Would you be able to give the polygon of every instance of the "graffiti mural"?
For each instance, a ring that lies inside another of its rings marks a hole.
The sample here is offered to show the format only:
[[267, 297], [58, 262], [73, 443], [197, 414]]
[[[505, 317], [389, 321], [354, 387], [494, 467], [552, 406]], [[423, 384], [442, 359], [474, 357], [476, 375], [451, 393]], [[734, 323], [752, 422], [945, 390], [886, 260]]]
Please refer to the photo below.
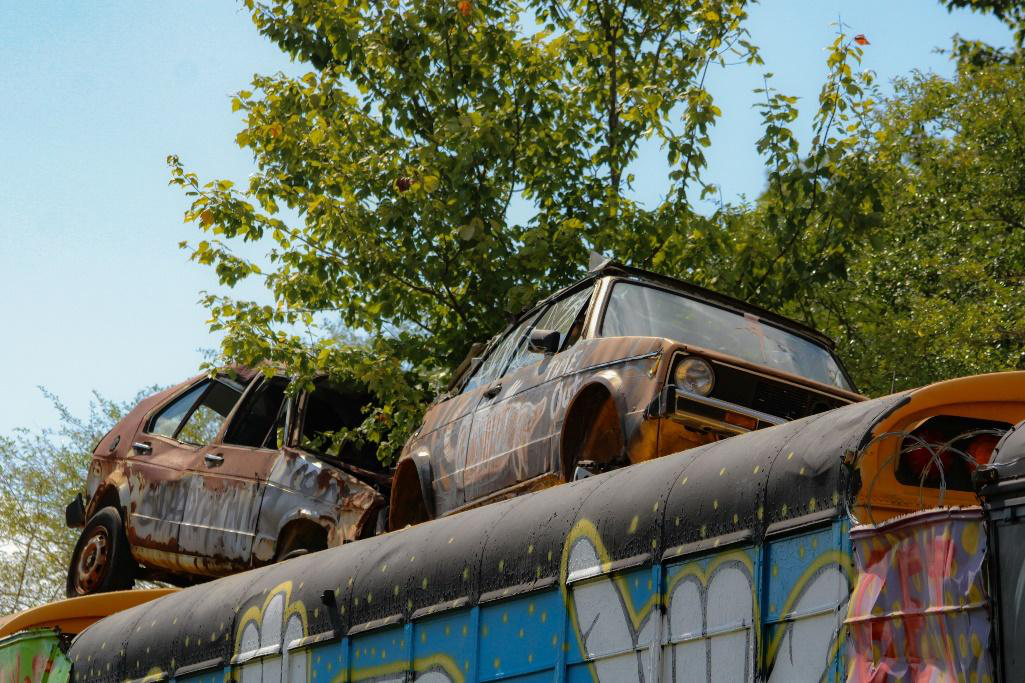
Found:
[[670, 646], [665, 654], [663, 681], [753, 681], [756, 656], [757, 598], [754, 585], [752, 552], [737, 551], [723, 554], [707, 562], [694, 562], [676, 566], [669, 572], [669, 587], [667, 591], [666, 633]]
[[[834, 680], [841, 675], [838, 656], [851, 574], [847, 555], [828, 546], [837, 531], [832, 527], [778, 542], [761, 555], [756, 548], [735, 549], [694, 559], [615, 570], [595, 525], [583, 520], [574, 527], [563, 548], [559, 587], [482, 605], [446, 611], [405, 625], [388, 626], [308, 646], [309, 621], [320, 616], [322, 606], [309, 607], [293, 597], [296, 588], [290, 580], [277, 585], [258, 601], [242, 611], [235, 629], [232, 661], [241, 683], [294, 683], [398, 683], [409, 680], [427, 683], [449, 683], [508, 678], [551, 681], [555, 667], [566, 666], [566, 681], [599, 683], [704, 682]], [[759, 575], [766, 579], [760, 590]]]
[[[262, 683], [266, 681], [307, 681], [308, 661], [308, 652], [291, 650], [288, 645], [306, 636], [306, 609], [302, 602], [291, 600], [292, 581], [277, 586], [267, 597], [260, 608], [253, 607], [244, 613], [237, 628], [236, 662], [241, 663], [241, 674], [240, 679], [242, 683]], [[270, 653], [274, 656], [259, 656]]]
[[577, 524], [566, 542], [562, 584], [566, 590], [566, 603], [570, 613], [573, 633], [582, 659], [590, 661], [595, 679], [603, 681], [651, 681], [652, 657], [651, 649], [657, 617], [652, 619], [657, 598], [650, 570], [632, 571], [608, 575], [609, 555], [593, 524], [585, 520]]
[[856, 527], [851, 533], [859, 572], [847, 621], [851, 632], [848, 683], [879, 683], [904, 680], [969, 680], [989, 683], [994, 680], [993, 666], [988, 645], [991, 632], [983, 563], [986, 554], [987, 540], [981, 510], [970, 508], [926, 511], [877, 526]]
[[[757, 551], [748, 549], [714, 554], [702, 560], [668, 565], [665, 570], [666, 585], [660, 639], [662, 681], [753, 681], [759, 678], [762, 624], [756, 577]], [[843, 619], [850, 583], [850, 563], [846, 554], [820, 548], [832, 532], [828, 531], [781, 543], [779, 554], [797, 561], [784, 564], [781, 577], [780, 564], [772, 564], [769, 594], [785, 596], [780, 604], [768, 603], [767, 643], [768, 682], [819, 680], [836, 668], [838, 647], [843, 637]], [[594, 681], [652, 681], [652, 657], [660, 654], [650, 647], [659, 626], [651, 570], [601, 577], [570, 588], [574, 630], [582, 652], [592, 663]], [[568, 545], [567, 580], [600, 574], [609, 565], [601, 542], [586, 523]]]
[[31, 629], [0, 640], [0, 683], [42, 683], [66, 681], [69, 675], [71, 667], [70, 663], [60, 650], [58, 635], [54, 629]]
[[[187, 683], [256, 682], [332, 683], [410, 681], [465, 683], [484, 681], [588, 683], [845, 681], [846, 677], [847, 604], [856, 580], [847, 514], [856, 482], [842, 460], [882, 418], [900, 408], [907, 397], [897, 396], [859, 404], [592, 477], [194, 587], [103, 619], [84, 631], [71, 646], [75, 683], [140, 680], [153, 670]], [[859, 593], [852, 614], [863, 608], [866, 593]]]

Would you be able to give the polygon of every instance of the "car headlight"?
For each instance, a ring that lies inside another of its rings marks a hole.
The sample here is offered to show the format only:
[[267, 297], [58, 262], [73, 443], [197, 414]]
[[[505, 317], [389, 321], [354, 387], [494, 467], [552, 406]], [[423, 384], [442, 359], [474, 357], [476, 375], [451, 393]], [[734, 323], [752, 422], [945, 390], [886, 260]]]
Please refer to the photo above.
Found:
[[676, 386], [687, 391], [704, 396], [710, 395], [715, 383], [715, 375], [714, 371], [709, 363], [697, 357], [687, 357], [678, 363], [674, 370], [674, 379]]

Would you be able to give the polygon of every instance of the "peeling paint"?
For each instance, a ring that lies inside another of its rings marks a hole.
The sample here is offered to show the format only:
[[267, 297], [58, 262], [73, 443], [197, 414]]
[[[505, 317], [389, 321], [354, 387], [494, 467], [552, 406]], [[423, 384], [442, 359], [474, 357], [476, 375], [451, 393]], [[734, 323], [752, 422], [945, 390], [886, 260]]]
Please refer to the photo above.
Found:
[[[242, 446], [224, 442], [233, 427], [249, 417], [241, 407], [269, 380], [245, 371], [237, 375], [248, 384], [208, 445], [192, 445], [153, 431], [150, 426], [156, 416], [208, 379], [204, 374], [143, 400], [97, 445], [87, 482], [86, 517], [111, 504], [123, 514], [124, 528], [134, 557], [145, 569], [143, 576], [165, 579], [187, 575], [220, 576], [271, 562], [276, 558], [280, 535], [288, 523], [307, 522], [324, 531], [328, 545], [338, 545], [366, 534], [363, 524], [376, 524], [376, 511], [386, 504], [386, 477], [354, 467], [345, 472], [343, 461], [336, 465], [292, 445], [298, 438], [298, 428], [287, 431], [282, 448]], [[350, 408], [358, 414], [363, 404], [354, 403]], [[297, 425], [303, 417], [296, 411]]]
[[[557, 353], [535, 354], [511, 363], [505, 375], [491, 381], [477, 381], [473, 373], [486, 367], [488, 356], [461, 382], [457, 382], [452, 395], [430, 407], [419, 430], [405, 445], [400, 461], [417, 455], [429, 457], [432, 473], [430, 507], [438, 517], [523, 489], [525, 481], [570, 479], [578, 460], [596, 461], [601, 469], [635, 463], [696, 447], [773, 423], [861, 400], [857, 394], [742, 360], [711, 349], [689, 346], [677, 340], [639, 336], [601, 337], [600, 324], [614, 282], [622, 280], [620, 271], [629, 271], [628, 281], [654, 283], [694, 294], [685, 283], [617, 266], [610, 270], [618, 274], [596, 278], [589, 303], [581, 304], [581, 338]], [[699, 355], [714, 365], [722, 377], [712, 394], [721, 404], [716, 417], [701, 407], [675, 409], [677, 392], [663, 400], [676, 358], [683, 354]], [[416, 520], [402, 508], [406, 501], [419, 497], [419, 491], [398, 491], [398, 486], [414, 486], [415, 478], [402, 476], [393, 486], [389, 528], [396, 529]], [[542, 302], [491, 343], [492, 354], [526, 321], [544, 318]], [[830, 349], [829, 340], [792, 322], [773, 318], [774, 323]], [[762, 415], [752, 428], [726, 422], [726, 409]], [[552, 298], [569, 301], [586, 290], [577, 287]], [[731, 301], [733, 310], [747, 310], [746, 303]], [[607, 397], [608, 406], [598, 407], [599, 397]], [[715, 294], [716, 306], [729, 299]], [[712, 294], [699, 292], [706, 302]], [[795, 416], [793, 401], [801, 404]]]
[[71, 664], [60, 649], [60, 637], [56, 629], [41, 628], [24, 631], [0, 640], [0, 680], [4, 683], [63, 683], [70, 678]]

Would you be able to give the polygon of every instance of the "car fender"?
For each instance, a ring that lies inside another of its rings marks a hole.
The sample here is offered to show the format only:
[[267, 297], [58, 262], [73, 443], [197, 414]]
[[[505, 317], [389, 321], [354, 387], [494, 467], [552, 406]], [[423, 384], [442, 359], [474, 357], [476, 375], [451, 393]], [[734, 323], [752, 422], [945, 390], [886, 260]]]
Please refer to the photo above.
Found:
[[256, 564], [272, 562], [280, 533], [288, 523], [306, 519], [327, 529], [329, 547], [358, 538], [368, 510], [384, 505], [384, 498], [374, 487], [311, 455], [287, 448], [278, 457], [266, 482], [253, 549], [253, 557]]
[[[436, 513], [435, 500], [433, 492], [433, 463], [431, 453], [425, 449], [421, 449], [416, 452], [406, 455], [400, 459], [393, 473], [389, 502], [388, 529], [394, 529], [423, 520], [418, 518], [422, 515], [427, 519], [435, 518]], [[417, 478], [417, 488], [412, 486], [410, 479], [414, 474]], [[422, 507], [414, 507], [419, 503], [423, 503]], [[419, 502], [414, 496], [419, 496]]]
[[[296, 508], [290, 512], [287, 516], [280, 519], [275, 534], [275, 547], [282, 534], [282, 533], [287, 526], [298, 521], [303, 521], [318, 525], [327, 531], [329, 539], [332, 537], [332, 533], [337, 526], [337, 519], [333, 516], [324, 514], [325, 510], [317, 510], [305, 508]], [[337, 543], [329, 543], [329, 545], [337, 545]]]
[[[278, 489], [276, 496], [274, 489], [269, 487], [265, 492], [264, 504], [269, 504], [269, 508], [262, 508], [253, 547], [253, 562], [257, 565], [273, 562], [282, 530], [289, 524], [301, 520], [305, 520], [323, 527], [327, 532], [330, 545], [338, 545], [330, 541], [338, 536], [334, 532], [338, 528], [340, 516], [334, 506], [326, 504], [322, 501], [301, 500], [297, 495], [288, 496]], [[265, 516], [264, 509], [269, 510]]]
[[428, 451], [424, 450], [413, 454], [408, 458], [416, 469], [419, 480], [421, 491], [421, 495], [429, 513], [434, 516], [435, 512], [434, 507], [433, 482], [433, 462], [431, 454]]
[[607, 390], [612, 399], [623, 427], [623, 420], [629, 409], [624, 391], [624, 385], [622, 377], [616, 368], [606, 367], [589, 376], [577, 387], [560, 418], [560, 430], [564, 425], [566, 417], [571, 414], [581, 396], [596, 386], [600, 386]]
[[562, 463], [563, 456], [562, 449], [567, 427], [567, 418], [571, 417], [578, 401], [590, 390], [601, 386], [611, 397], [619, 422], [622, 445], [631, 461], [651, 458], [657, 446], [657, 420], [647, 420], [646, 409], [653, 399], [657, 398], [661, 384], [659, 377], [659, 362], [657, 357], [653, 359], [649, 356], [643, 359], [644, 366], [639, 364], [640, 359], [631, 359], [601, 368], [581, 379], [561, 415], [557, 430], [559, 437], [553, 444], [558, 449], [555, 461]]
[[108, 506], [116, 507], [124, 523], [127, 523], [125, 511], [126, 503], [130, 498], [128, 481], [122, 468], [116, 468], [105, 477], [96, 481], [92, 494], [88, 497], [85, 507], [85, 520], [89, 519], [101, 509]]

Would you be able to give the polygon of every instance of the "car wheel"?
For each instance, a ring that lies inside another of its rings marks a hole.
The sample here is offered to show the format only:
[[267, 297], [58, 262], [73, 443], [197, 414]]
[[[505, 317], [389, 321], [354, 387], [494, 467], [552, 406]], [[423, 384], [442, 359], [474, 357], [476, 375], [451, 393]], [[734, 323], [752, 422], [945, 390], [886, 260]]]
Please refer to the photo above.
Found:
[[131, 588], [134, 584], [135, 565], [119, 514], [114, 508], [108, 507], [100, 510], [87, 522], [73, 550], [67, 578], [66, 595], [71, 597]]

